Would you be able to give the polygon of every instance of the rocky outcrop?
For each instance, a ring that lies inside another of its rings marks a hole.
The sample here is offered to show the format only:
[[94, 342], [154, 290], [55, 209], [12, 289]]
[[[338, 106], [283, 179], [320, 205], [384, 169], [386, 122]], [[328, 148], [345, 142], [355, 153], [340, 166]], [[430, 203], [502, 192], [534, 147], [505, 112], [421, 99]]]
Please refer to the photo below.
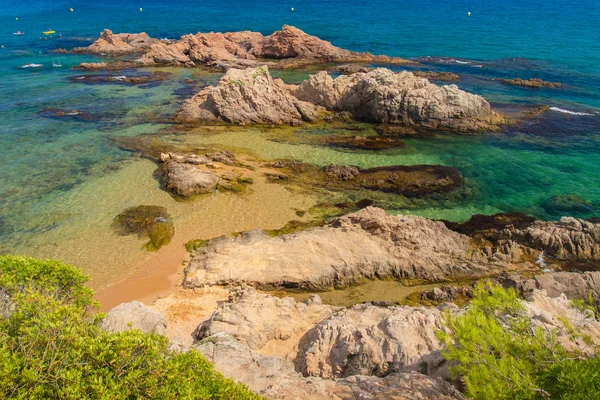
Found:
[[527, 278], [517, 274], [510, 274], [500, 277], [499, 280], [505, 287], [512, 287], [524, 295], [527, 296], [536, 289], [545, 290], [550, 297], [557, 297], [563, 293], [570, 299], [586, 300], [590, 292], [596, 301], [600, 301], [600, 272], [594, 271], [581, 273], [575, 272], [553, 272], [536, 275], [532, 278]]
[[[558, 344], [569, 350], [579, 350], [590, 355], [595, 354], [597, 349], [590, 344], [596, 344], [600, 343], [600, 322], [596, 320], [592, 314], [578, 310], [573, 307], [572, 303], [563, 292], [557, 297], [552, 297], [548, 296], [545, 290], [538, 290], [536, 289], [527, 295], [524, 303], [527, 315], [532, 320], [533, 326], [539, 326], [543, 327], [545, 332], [550, 332], [554, 331]], [[573, 329], [579, 335], [573, 335]]]
[[510, 230], [503, 232], [505, 237], [526, 246], [543, 251], [548, 256], [559, 259], [574, 259], [600, 261], [600, 223], [595, 223], [571, 217], [563, 217], [558, 221], [537, 221], [530, 225], [522, 229], [511, 231]]
[[71, 52], [102, 55], [121, 55], [130, 54], [143, 51], [149, 48], [159, 40], [151, 38], [144, 32], [134, 34], [126, 33], [114, 34], [110, 29], [105, 29], [101, 34], [100, 38], [88, 47], [82, 48], [75, 48]]
[[417, 372], [392, 374], [383, 378], [367, 376], [354, 376], [335, 381], [312, 377], [304, 377], [294, 370], [292, 362], [279, 357], [265, 356], [252, 350], [225, 334], [219, 334], [206, 338], [194, 347], [215, 365], [215, 369], [227, 376], [245, 384], [252, 390], [267, 398], [276, 399], [317, 399], [334, 400], [349, 399], [372, 400], [378, 399], [401, 400], [460, 400], [465, 399], [454, 387], [440, 379], [433, 379]]
[[336, 285], [347, 285], [365, 278], [385, 277], [426, 279], [432, 281], [444, 280], [448, 277], [475, 277], [513, 268], [512, 261], [520, 260], [520, 249], [506, 246], [504, 253], [494, 252], [490, 249], [485, 255], [476, 250], [470, 238], [447, 229], [443, 223], [413, 216], [389, 216], [381, 209], [369, 207], [342, 217], [327, 226], [310, 229], [297, 233], [273, 237], [256, 230], [233, 238], [227, 237], [211, 240], [190, 262], [185, 270], [184, 286], [188, 288], [237, 282], [246, 282], [261, 288], [286, 288], [321, 289]]
[[[490, 129], [504, 119], [491, 110], [488, 102], [482, 97], [465, 92], [454, 86], [437, 86], [406, 71], [397, 74], [387, 69], [377, 69], [369, 72], [338, 76], [335, 80], [324, 71], [311, 76], [298, 86], [288, 85], [270, 76], [268, 68], [264, 66], [244, 70], [230, 69], [217, 86], [205, 88], [182, 105], [175, 117], [179, 121], [275, 124], [297, 124], [303, 121], [313, 121], [324, 114], [325, 109], [341, 115], [348, 115], [356, 120], [430, 129], [445, 129], [463, 131]], [[333, 116], [329, 113], [327, 121]]]
[[215, 170], [217, 162], [225, 165], [234, 166], [238, 165], [232, 152], [226, 151], [221, 151], [200, 155], [189, 153], [184, 154], [174, 153], [161, 153], [160, 157], [162, 178], [165, 188], [172, 193], [182, 197], [189, 197], [201, 194], [211, 193], [220, 188], [227, 190], [237, 191], [241, 191], [245, 185], [252, 182], [242, 178], [243, 173], [237, 173], [232, 171], [228, 171], [221, 173]]
[[120, 332], [132, 329], [138, 329], [146, 333], [153, 331], [162, 335], [166, 334], [167, 324], [166, 317], [160, 313], [138, 301], [134, 301], [127, 303], [123, 303], [112, 309], [107, 313], [107, 317], [103, 320], [101, 325], [103, 329], [112, 332]]
[[548, 82], [538, 78], [533, 78], [525, 80], [518, 78], [513, 79], [499, 79], [500, 82], [507, 84], [531, 88], [558, 88], [562, 86], [562, 84], [558, 82]]
[[[232, 290], [229, 301], [221, 304], [211, 317], [200, 325], [195, 332], [195, 337], [199, 340], [218, 333], [226, 333], [253, 350], [260, 350], [271, 341], [297, 341], [308, 329], [342, 308], [324, 305], [316, 294], [307, 303], [297, 302], [291, 297], [281, 298], [259, 293], [253, 288], [239, 288]], [[277, 346], [282, 347], [281, 343]]]
[[302, 340], [306, 344], [296, 358], [296, 367], [306, 376], [318, 376], [328, 379], [358, 375], [370, 375], [383, 376], [406, 369], [419, 370], [424, 361], [423, 356], [442, 348], [435, 335], [436, 330], [442, 329], [441, 314], [438, 309], [415, 308], [406, 306], [384, 308], [366, 304], [362, 304], [335, 314], [309, 331]]
[[244, 70], [230, 69], [220, 81], [218, 86], [207, 87], [185, 102], [175, 116], [176, 120], [184, 122], [200, 121], [205, 122], [223, 122], [237, 124], [253, 123], [258, 124], [289, 124], [296, 125], [306, 121], [313, 121], [318, 117], [321, 110], [315, 105], [299, 100], [290, 94], [282, 80], [272, 79], [267, 67], [263, 66]]
[[202, 169], [195, 165], [191, 164], [168, 161], [162, 164], [162, 168], [164, 179], [166, 189], [182, 197], [189, 197], [200, 194], [204, 194], [214, 192], [219, 181], [219, 177], [214, 172]]
[[369, 72], [340, 76], [334, 79], [324, 71], [317, 73], [299, 85], [295, 93], [298, 99], [320, 105], [330, 110], [349, 112], [354, 119], [363, 121], [438, 129], [447, 129], [465, 131], [487, 129], [502, 121], [501, 117], [492, 111], [489, 104], [483, 97], [464, 92], [454, 85], [444, 86], [433, 85], [426, 79], [417, 77], [410, 72], [404, 71], [397, 74], [387, 69], [380, 68]]
[[143, 65], [159, 64], [164, 65], [196, 66], [202, 65], [217, 69], [239, 68], [252, 67], [260, 63], [259, 59], [264, 58], [279, 60], [278, 62], [272, 61], [267, 64], [283, 68], [296, 67], [307, 64], [331, 62], [375, 62], [397, 64], [412, 63], [403, 59], [384, 56], [375, 56], [369, 53], [359, 53], [346, 50], [336, 47], [328, 42], [307, 34], [299, 29], [285, 24], [281, 30], [265, 37], [258, 32], [200, 33], [182, 36], [180, 40], [174, 43], [158, 43], [152, 46], [137, 62]]

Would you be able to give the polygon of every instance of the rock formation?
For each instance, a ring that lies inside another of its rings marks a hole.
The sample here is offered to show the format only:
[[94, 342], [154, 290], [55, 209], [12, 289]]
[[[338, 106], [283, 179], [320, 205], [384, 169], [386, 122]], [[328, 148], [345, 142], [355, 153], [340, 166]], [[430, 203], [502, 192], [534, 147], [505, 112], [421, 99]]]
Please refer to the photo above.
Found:
[[102, 322], [102, 328], [108, 331], [115, 332], [119, 332], [134, 329], [138, 329], [146, 333], [153, 331], [163, 335], [166, 333], [167, 323], [165, 316], [151, 308], [138, 301], [134, 301], [121, 304], [109, 311], [106, 318]]
[[190, 153], [186, 154], [170, 153], [161, 153], [160, 157], [162, 178], [165, 188], [175, 194], [182, 197], [189, 197], [201, 194], [211, 193], [220, 188], [227, 190], [237, 191], [241, 191], [245, 185], [251, 182], [242, 178], [243, 173], [231, 171], [221, 172], [215, 170], [217, 162], [225, 165], [234, 166], [238, 164], [233, 154], [228, 151], [221, 151], [200, 155]]
[[461, 187], [463, 180], [458, 170], [450, 167], [434, 165], [389, 166], [363, 169], [353, 166], [330, 165], [322, 168], [309, 164], [286, 160], [281, 160], [266, 165], [277, 172], [266, 171], [267, 177], [272, 181], [284, 181], [291, 184], [302, 185], [309, 187], [322, 187], [329, 191], [369, 190], [400, 194], [409, 197], [421, 197], [433, 194], [450, 192]]
[[149, 65], [168, 65], [192, 67], [197, 66], [206, 66], [214, 69], [225, 70], [232, 67], [243, 68], [265, 63], [258, 60], [266, 58], [279, 61], [271, 61], [267, 64], [283, 68], [291, 68], [309, 64], [336, 62], [356, 62], [398, 64], [413, 64], [413, 62], [395, 57], [377, 56], [367, 53], [354, 52], [336, 47], [328, 42], [307, 34], [294, 26], [283, 25], [282, 29], [264, 37], [261, 33], [248, 31], [221, 33], [201, 33], [184, 35], [177, 41], [161, 41], [149, 38], [145, 33], [137, 34], [114, 34], [109, 30], [105, 30], [97, 41], [85, 48], [74, 48], [74, 52], [104, 55], [122, 55], [145, 51], [140, 57], [128, 63], [130, 67]]
[[252, 123], [259, 124], [289, 124], [296, 125], [306, 121], [313, 121], [318, 117], [320, 110], [317, 106], [297, 99], [289, 93], [283, 81], [276, 79], [272, 79], [266, 66], [242, 70], [230, 69], [220, 81], [218, 86], [207, 87], [185, 102], [175, 116], [176, 120], [186, 122], [198, 121], [209, 122], [222, 122], [238, 124]]
[[441, 349], [441, 344], [435, 336], [435, 331], [442, 328], [440, 311], [434, 308], [392, 307], [386, 308], [363, 304], [342, 311], [328, 318], [309, 331], [302, 340], [306, 345], [298, 354], [295, 365], [305, 376], [318, 376], [328, 379], [358, 375], [371, 375], [382, 376], [408, 369], [419, 370], [424, 361], [422, 356]]
[[396, 74], [386, 69], [380, 68], [369, 72], [340, 76], [334, 79], [323, 70], [300, 84], [295, 93], [298, 99], [321, 105], [329, 110], [349, 112], [353, 118], [361, 121], [424, 127], [434, 129], [447, 129], [465, 131], [487, 129], [495, 123], [501, 122], [502, 118], [492, 111], [489, 104], [483, 97], [464, 92], [454, 85], [439, 86], [432, 84], [426, 79], [417, 77], [410, 72], [404, 71]]
[[110, 29], [105, 29], [101, 34], [100, 38], [88, 47], [82, 48], [74, 48], [71, 52], [80, 53], [106, 55], [111, 55], [115, 56], [120, 55], [130, 54], [143, 51], [149, 48], [159, 40], [151, 38], [144, 32], [134, 34], [126, 33], [114, 34]]
[[571, 272], [553, 272], [536, 275], [532, 278], [528, 278], [515, 274], [508, 274], [499, 278], [499, 282], [508, 287], [512, 287], [524, 295], [527, 296], [536, 289], [545, 290], [550, 297], [557, 297], [564, 293], [570, 299], [586, 300], [590, 292], [596, 301], [600, 301], [600, 271], [590, 271], [585, 273]]
[[365, 278], [385, 277], [426, 279], [434, 282], [452, 277], [476, 277], [516, 267], [511, 262], [522, 261], [522, 249], [506, 245], [500, 253], [488, 248], [485, 255], [477, 251], [470, 237], [448, 230], [443, 223], [413, 216], [388, 216], [383, 209], [368, 207], [357, 212], [340, 218], [328, 226], [310, 229], [297, 233], [273, 237], [256, 230], [233, 238], [227, 237], [211, 240], [190, 262], [185, 270], [184, 286], [189, 288], [237, 282], [246, 282], [261, 288], [284, 288], [323, 289], [335, 285], [347, 285]]
[[221, 303], [211, 317], [198, 327], [195, 333], [196, 338], [200, 340], [218, 333], [226, 333], [251, 349], [256, 350], [263, 349], [270, 341], [278, 341], [279, 352], [282, 347], [281, 342], [289, 341], [291, 345], [289, 349], [294, 350], [301, 336], [316, 324], [341, 309], [341, 307], [323, 305], [319, 297], [315, 295], [307, 303], [297, 302], [291, 297], [281, 298], [259, 293], [253, 288], [246, 288], [242, 289], [233, 289], [228, 302]]
[[281, 60], [270, 64], [284, 68], [310, 64], [332, 62], [374, 62], [400, 64], [412, 63], [406, 60], [384, 56], [375, 56], [369, 53], [361, 53], [353, 52], [336, 47], [330, 43], [308, 34], [292, 26], [284, 25], [281, 30], [265, 37], [261, 34], [256, 32], [202, 33], [182, 36], [180, 40], [172, 44], [160, 43], [156, 44], [145, 54], [136, 61], [142, 64], [160, 64], [190, 66], [205, 65], [209, 67], [223, 70], [232, 67], [241, 68], [258, 65], [258, 58], [264, 58]]
[[285, 84], [281, 81], [272, 79], [266, 66], [242, 70], [230, 69], [217, 86], [205, 88], [183, 104], [175, 118], [187, 122], [210, 122], [221, 121], [231, 123], [297, 124], [303, 121], [313, 121], [324, 114], [322, 110], [347, 114], [356, 120], [405, 126], [413, 126], [429, 129], [442, 129], [464, 131], [472, 131], [492, 128], [494, 124], [502, 122], [502, 118], [491, 110], [489, 103], [483, 97], [466, 93], [455, 86], [437, 86], [406, 71], [397, 74], [387, 69], [378, 69], [365, 73], [359, 72], [334, 79], [324, 71], [312, 75], [298, 86]]
[[370, 376], [354, 376], [335, 381], [312, 377], [304, 377], [294, 370], [292, 362], [279, 357], [267, 356], [252, 350], [225, 334], [220, 333], [206, 338], [194, 347], [204, 355], [223, 374], [247, 385], [252, 390], [270, 399], [299, 399], [308, 400], [313, 399], [336, 400], [346, 399], [367, 400], [383, 399], [396, 400], [463, 400], [464, 398], [452, 385], [440, 379], [434, 379], [416, 372], [391, 374], [382, 378]]

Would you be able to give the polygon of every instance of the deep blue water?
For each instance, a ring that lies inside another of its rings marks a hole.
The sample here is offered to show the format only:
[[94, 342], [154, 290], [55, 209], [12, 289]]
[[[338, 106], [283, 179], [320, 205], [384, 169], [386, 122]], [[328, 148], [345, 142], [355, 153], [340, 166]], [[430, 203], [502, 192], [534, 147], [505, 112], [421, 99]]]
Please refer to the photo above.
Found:
[[[462, 76], [458, 87], [485, 96], [492, 104], [501, 106], [548, 105], [592, 115], [573, 115], [552, 111], [545, 116], [497, 134], [475, 137], [445, 136], [407, 141], [410, 149], [390, 157], [353, 155], [347, 160], [366, 166], [405, 162], [409, 159], [451, 165], [461, 170], [473, 195], [458, 203], [442, 202], [425, 208], [413, 207], [408, 211], [436, 217], [463, 219], [476, 212], [522, 211], [544, 218], [558, 218], [561, 213], [543, 207], [551, 196], [559, 194], [577, 195], [590, 204], [600, 204], [600, 6], [596, 0], [505, 0], [409, 0], [405, 1], [307, 0], [136, 1], [26, 1], [3, 0], [0, 9], [0, 100], [0, 162], [3, 166], [3, 177], [0, 181], [0, 253], [28, 241], [27, 236], [47, 232], [77, 216], [52, 216], [52, 202], [81, 183], [110, 173], [131, 156], [112, 145], [111, 137], [157, 131], [135, 117], [150, 111], [165, 115], [172, 112], [178, 100], [172, 93], [184, 86], [185, 73], [158, 87], [91, 86], [70, 82], [65, 78], [78, 73], [68, 68], [90, 57], [50, 54], [48, 50], [88, 45], [107, 27], [116, 32], [146, 32], [152, 36], [172, 38], [199, 31], [255, 30], [267, 34], [289, 23], [344, 48], [409, 58], [448, 57], [456, 61], [425, 64], [426, 69], [456, 72]], [[502, 85], [495, 78], [537, 78], [564, 83], [561, 89], [527, 89]], [[38, 112], [49, 107], [84, 110], [99, 117], [94, 122], [46, 118]], [[598, 216], [598, 206], [574, 214], [583, 217]], [[24, 70], [17, 67], [29, 63], [44, 63], [39, 70]], [[58, 34], [48, 38], [40, 33], [50, 28]], [[328, 151], [331, 160], [344, 159]], [[52, 62], [59, 61], [64, 67], [52, 68]], [[287, 74], [291, 81], [302, 75]], [[12, 34], [18, 30], [26, 33], [20, 37]]]

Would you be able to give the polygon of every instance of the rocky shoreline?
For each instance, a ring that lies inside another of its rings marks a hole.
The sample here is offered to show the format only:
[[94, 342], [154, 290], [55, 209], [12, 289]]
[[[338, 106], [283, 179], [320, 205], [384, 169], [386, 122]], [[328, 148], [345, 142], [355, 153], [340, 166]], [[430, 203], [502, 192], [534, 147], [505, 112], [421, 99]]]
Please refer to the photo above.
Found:
[[[349, 285], [359, 277], [381, 278], [391, 273], [395, 278], [418, 278], [433, 281], [496, 276], [494, 280], [521, 293], [526, 314], [533, 324], [556, 332], [556, 341], [564, 347], [586, 349], [586, 342], [600, 342], [600, 323], [584, 311], [574, 307], [570, 299], [585, 299], [590, 291], [599, 296], [600, 272], [542, 272], [542, 267], [534, 262], [541, 252], [568, 260], [586, 259], [598, 264], [600, 257], [600, 225], [565, 217], [560, 222], [520, 221], [514, 219], [504, 225], [481, 224], [478, 232], [497, 233], [496, 241], [485, 246], [472, 228], [469, 236], [448, 229], [444, 223], [411, 216], [389, 216], [382, 209], [368, 208], [342, 217], [327, 226], [273, 238], [256, 232], [211, 240], [196, 252], [186, 269], [186, 276], [180, 293], [159, 300], [151, 307], [135, 302], [121, 305], [110, 311], [103, 325], [110, 330], [138, 329], [165, 334], [180, 351], [197, 350], [206, 356], [220, 372], [248, 385], [251, 389], [268, 398], [279, 399], [379, 399], [464, 399], [448, 372], [448, 364], [440, 353], [444, 346], [434, 333], [443, 328], [442, 313], [460, 314], [465, 310], [449, 302], [458, 293], [469, 294], [463, 289], [437, 289], [424, 293], [422, 297], [442, 301], [438, 307], [430, 307], [366, 303], [347, 308], [325, 304], [314, 294], [304, 303], [289, 297], [280, 298], [256, 290], [293, 287], [324, 289], [336, 284]], [[583, 333], [579, 338], [571, 336], [569, 328]], [[547, 269], [561, 265], [549, 258]]]

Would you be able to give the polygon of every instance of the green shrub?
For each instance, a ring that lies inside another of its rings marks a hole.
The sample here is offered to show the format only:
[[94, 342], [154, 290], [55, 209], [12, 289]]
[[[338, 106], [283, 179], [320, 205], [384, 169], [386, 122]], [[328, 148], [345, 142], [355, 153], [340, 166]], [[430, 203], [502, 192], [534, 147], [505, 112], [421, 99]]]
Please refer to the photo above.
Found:
[[42, 261], [26, 257], [0, 256], [0, 399], [258, 399], [259, 397], [238, 384], [216, 372], [208, 361], [195, 351], [180, 354], [169, 350], [168, 339], [156, 334], [145, 334], [138, 330], [110, 334], [99, 327], [104, 314], [94, 312], [97, 305], [92, 300], [93, 291], [83, 286], [87, 278], [74, 268], [56, 261]]
[[[444, 320], [449, 332], [438, 332], [438, 336], [447, 346], [443, 356], [452, 362], [451, 372], [462, 380], [467, 396], [476, 399], [585, 399], [596, 398], [600, 393], [600, 358], [594, 357], [585, 359], [580, 353], [570, 353], [557, 344], [555, 332], [533, 326], [514, 290], [480, 282], [475, 288], [473, 298], [466, 312], [456, 316], [445, 314]], [[581, 336], [570, 327], [571, 336]]]

